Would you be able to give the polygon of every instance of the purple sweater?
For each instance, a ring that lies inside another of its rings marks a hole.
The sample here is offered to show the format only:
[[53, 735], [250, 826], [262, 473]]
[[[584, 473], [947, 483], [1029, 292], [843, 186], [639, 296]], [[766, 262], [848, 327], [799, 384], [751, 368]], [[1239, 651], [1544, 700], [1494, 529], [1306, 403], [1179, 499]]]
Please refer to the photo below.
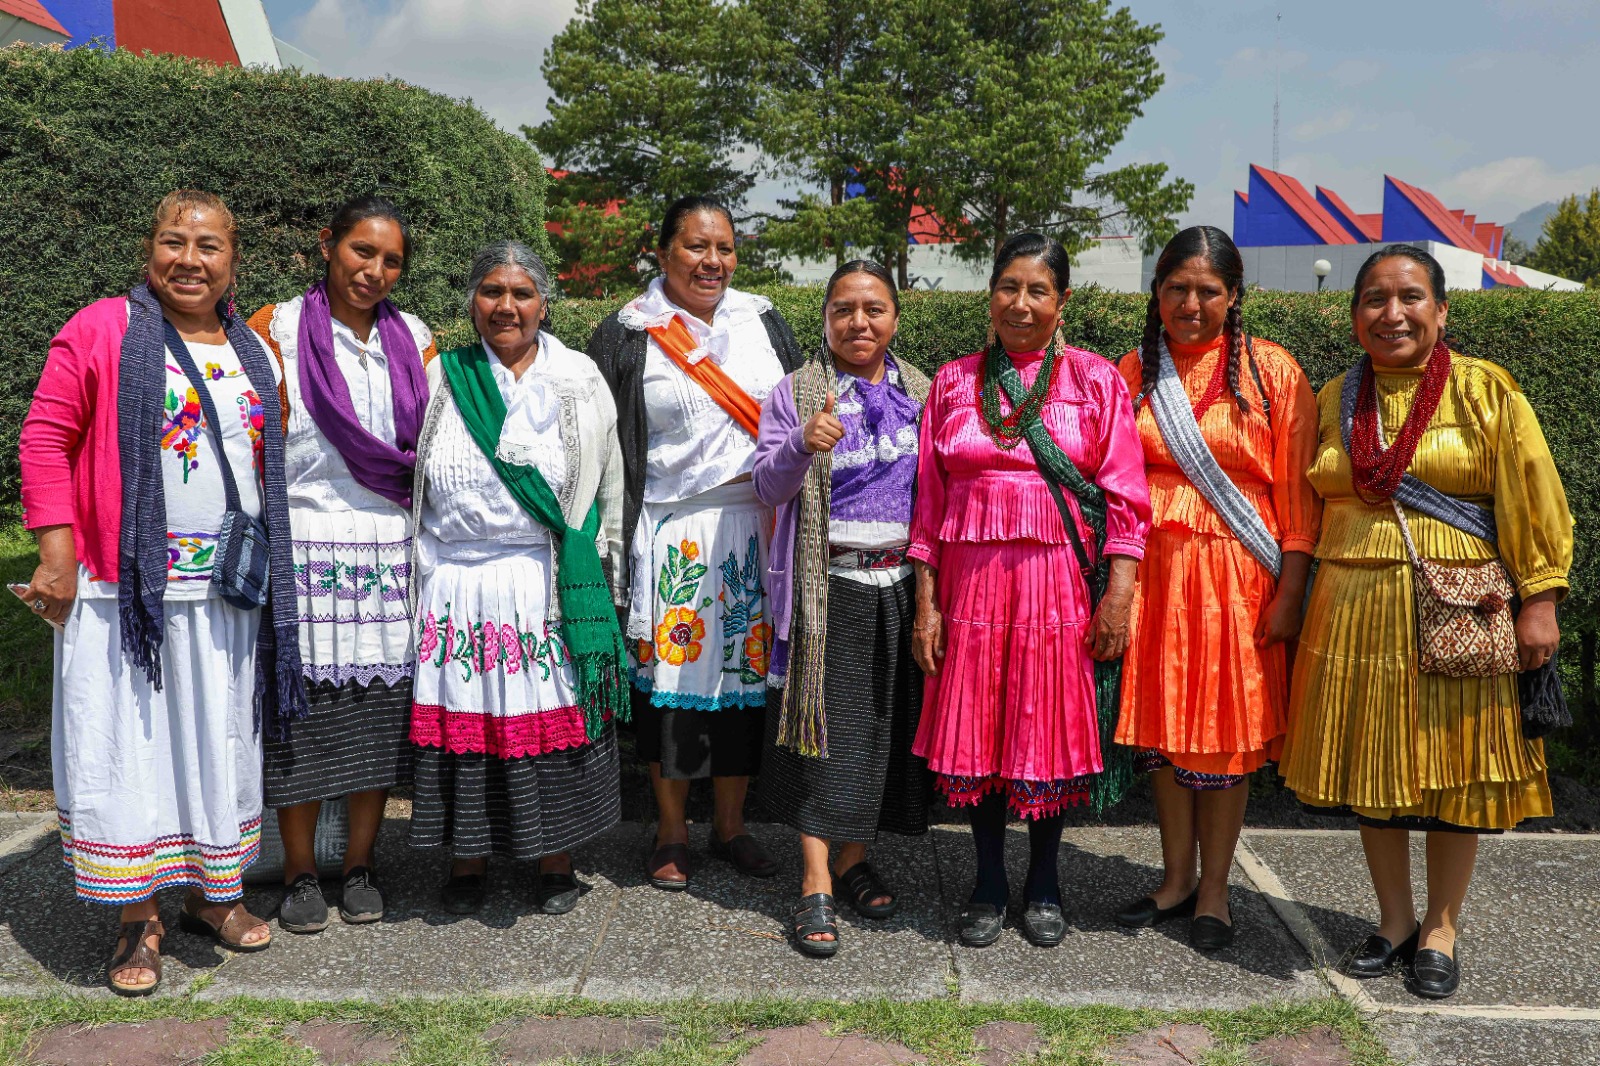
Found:
[[776, 519], [770, 547], [767, 581], [768, 606], [775, 633], [774, 668], [785, 663], [793, 610], [792, 580], [790, 575], [797, 532], [799, 492], [813, 456], [805, 448], [793, 392], [793, 376], [786, 376], [766, 398], [761, 415], [752, 475], [756, 493], [763, 502], [775, 509]]

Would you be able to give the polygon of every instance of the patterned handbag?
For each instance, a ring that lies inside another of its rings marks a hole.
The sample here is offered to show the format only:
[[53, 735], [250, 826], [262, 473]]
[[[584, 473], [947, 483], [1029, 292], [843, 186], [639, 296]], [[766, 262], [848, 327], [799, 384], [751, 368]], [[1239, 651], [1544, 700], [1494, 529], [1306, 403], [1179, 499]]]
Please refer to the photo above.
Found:
[[1482, 677], [1517, 673], [1519, 665], [1512, 609], [1514, 590], [1504, 566], [1498, 559], [1475, 565], [1451, 566], [1420, 559], [1400, 504], [1391, 500], [1414, 572], [1413, 590], [1415, 602], [1419, 671], [1455, 677]]

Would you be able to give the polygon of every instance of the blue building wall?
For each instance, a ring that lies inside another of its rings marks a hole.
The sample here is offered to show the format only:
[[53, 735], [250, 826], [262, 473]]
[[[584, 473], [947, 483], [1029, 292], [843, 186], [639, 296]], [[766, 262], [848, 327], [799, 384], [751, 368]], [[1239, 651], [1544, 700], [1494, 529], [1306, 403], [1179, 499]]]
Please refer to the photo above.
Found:
[[1232, 235], [1236, 246], [1248, 246], [1252, 243], [1249, 239], [1249, 206], [1236, 189], [1233, 201], [1234, 214]]
[[96, 38], [102, 38], [103, 47], [113, 47], [115, 43], [114, 14], [112, 0], [46, 0], [45, 5], [50, 14], [54, 16], [71, 35], [67, 48], [87, 45]]
[[1415, 204], [1386, 177], [1384, 192], [1382, 228], [1382, 240], [1387, 243], [1397, 241], [1410, 242], [1427, 240], [1453, 245], [1457, 243], [1448, 237], [1421, 212]]
[[[1275, 246], [1321, 244], [1325, 242], [1289, 205], [1261, 175], [1256, 168], [1252, 166], [1248, 191], [1249, 201], [1242, 211], [1247, 217], [1245, 228], [1246, 238], [1242, 239], [1236, 229], [1234, 240], [1240, 246]], [[1236, 197], [1236, 228], [1241, 211]]]

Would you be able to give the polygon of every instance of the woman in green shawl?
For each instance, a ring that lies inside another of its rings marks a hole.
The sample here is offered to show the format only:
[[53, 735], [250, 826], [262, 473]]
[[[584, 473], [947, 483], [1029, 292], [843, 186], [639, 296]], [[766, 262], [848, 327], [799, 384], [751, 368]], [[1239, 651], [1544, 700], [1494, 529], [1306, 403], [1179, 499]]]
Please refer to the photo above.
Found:
[[429, 367], [430, 403], [419, 444], [415, 493], [418, 653], [411, 737], [417, 751], [411, 844], [450, 847], [454, 863], [441, 900], [451, 913], [475, 913], [483, 902], [490, 854], [540, 860], [534, 904], [546, 914], [573, 909], [579, 894], [569, 851], [614, 825], [619, 817], [619, 778], [613, 718], [627, 712], [623, 646], [604, 560], [620, 551], [621, 469], [612, 398], [593, 363], [546, 332], [549, 276], [538, 256], [520, 242], [506, 241], [487, 246], [473, 261], [467, 304], [479, 340], [446, 352]]

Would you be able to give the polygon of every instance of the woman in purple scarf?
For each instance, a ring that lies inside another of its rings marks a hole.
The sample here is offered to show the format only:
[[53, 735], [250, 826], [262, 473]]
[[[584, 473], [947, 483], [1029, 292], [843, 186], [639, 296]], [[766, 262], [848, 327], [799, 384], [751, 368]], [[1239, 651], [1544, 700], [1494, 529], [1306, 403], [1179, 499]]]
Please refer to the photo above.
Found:
[[427, 397], [424, 361], [436, 354], [428, 327], [387, 299], [411, 255], [410, 231], [394, 204], [364, 196], [342, 206], [319, 236], [326, 277], [293, 301], [263, 308], [249, 322], [278, 356], [302, 666], [311, 709], [308, 718], [294, 723], [287, 738], [265, 743], [265, 800], [276, 811], [284, 850], [285, 891], [279, 925], [294, 933], [315, 933], [326, 927], [330, 913], [318, 883], [313, 843], [321, 802], [348, 796], [349, 829], [339, 910], [345, 923], [377, 922], [384, 904], [373, 874], [373, 847], [389, 787], [409, 782], [413, 639], [409, 602], [412, 487], [416, 445]]
[[[897, 361], [888, 349], [898, 324], [898, 294], [892, 277], [876, 263], [860, 260], [843, 265], [829, 281], [824, 300], [825, 351], [780, 383], [764, 404], [753, 476], [757, 494], [777, 511], [768, 586], [777, 639], [769, 674], [771, 690], [762, 777], [766, 807], [801, 832], [804, 867], [800, 903], [791, 920], [797, 948], [812, 956], [831, 956], [839, 947], [834, 895], [842, 892], [858, 915], [882, 920], [895, 912], [897, 901], [866, 860], [867, 847], [881, 828], [911, 836], [926, 832], [930, 781], [924, 761], [910, 753], [921, 710], [923, 682], [911, 652], [915, 581], [906, 554], [917, 464], [919, 418], [930, 383], [915, 367]], [[830, 842], [842, 845], [830, 864]]]

